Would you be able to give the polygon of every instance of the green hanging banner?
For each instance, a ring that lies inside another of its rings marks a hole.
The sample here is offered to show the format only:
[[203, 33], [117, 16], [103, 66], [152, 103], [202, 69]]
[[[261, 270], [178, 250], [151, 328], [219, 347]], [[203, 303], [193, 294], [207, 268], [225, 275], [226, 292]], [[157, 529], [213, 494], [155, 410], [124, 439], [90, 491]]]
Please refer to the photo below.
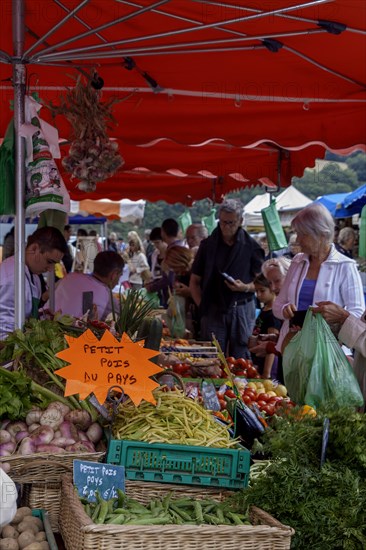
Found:
[[211, 235], [212, 231], [216, 228], [217, 224], [216, 217], [216, 209], [212, 207], [210, 214], [207, 216], [202, 218], [202, 222], [208, 230], [208, 234]]
[[271, 252], [285, 248], [288, 246], [285, 234], [282, 226], [280, 220], [278, 212], [276, 208], [276, 202], [274, 198], [268, 207], [261, 210], [264, 225], [268, 243], [268, 247]]
[[181, 214], [178, 218], [178, 223], [182, 231], [183, 235], [185, 235], [187, 228], [192, 224], [192, 220], [190, 212], [187, 210]]
[[361, 258], [365, 258], [366, 260], [366, 204], [362, 209], [361, 213], [359, 231], [359, 257]]
[[15, 173], [14, 150], [14, 125], [12, 119], [7, 128], [2, 145], [0, 147], [0, 215], [10, 215], [15, 214]]
[[67, 223], [67, 213], [57, 210], [48, 209], [40, 213], [38, 224], [38, 229], [44, 227], [54, 227], [60, 230], [61, 233], [63, 233], [65, 224]]

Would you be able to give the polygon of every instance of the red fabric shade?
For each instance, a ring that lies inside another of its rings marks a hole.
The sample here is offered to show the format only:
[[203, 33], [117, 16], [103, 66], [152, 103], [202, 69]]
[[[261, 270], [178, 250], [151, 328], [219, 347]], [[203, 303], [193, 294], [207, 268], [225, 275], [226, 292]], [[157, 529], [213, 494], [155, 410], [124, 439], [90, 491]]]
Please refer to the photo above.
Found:
[[[290, 185], [292, 175], [301, 176], [306, 166], [312, 165], [315, 156], [322, 156], [324, 150], [319, 146], [312, 146], [296, 151], [281, 151], [272, 145], [262, 144], [255, 148], [235, 148], [223, 143], [213, 143], [202, 146], [183, 146], [164, 140], [150, 147], [136, 147], [120, 142], [120, 151], [125, 160], [125, 165], [114, 177], [97, 186], [92, 198], [99, 198], [106, 196], [117, 200], [122, 193], [128, 192], [128, 197], [134, 200], [153, 196], [155, 200], [165, 200], [169, 202], [181, 202], [186, 203], [207, 197], [218, 200], [227, 192], [247, 186], [259, 185], [261, 177], [269, 177], [277, 186], [280, 170], [282, 186]], [[86, 194], [77, 189], [77, 180], [72, 181], [65, 175], [72, 198], [80, 201]]]
[[[253, 144], [260, 142], [274, 143], [284, 150], [312, 144], [310, 148], [284, 153], [287, 161], [281, 160], [281, 185], [289, 185], [292, 175], [301, 175], [304, 166], [312, 165], [315, 156], [323, 156], [325, 147], [339, 151], [359, 144], [366, 150], [366, 2], [362, 0], [343, 0], [304, 2], [289, 0], [275, 0], [265, 3], [249, 0], [197, 2], [188, 0], [117, 2], [113, 0], [64, 0], [57, 4], [48, 0], [24, 0], [26, 32], [25, 54], [30, 90], [37, 90], [42, 99], [57, 101], [58, 93], [75, 82], [69, 77], [95, 66], [105, 83], [102, 100], [110, 96], [130, 97], [115, 106], [114, 114], [120, 124], [109, 133], [120, 142], [120, 150], [126, 162], [117, 175], [99, 186], [95, 195], [118, 199], [123, 197], [156, 200], [160, 198], [175, 202], [190, 194], [194, 199], [212, 195], [212, 180], [196, 179], [198, 172], [209, 171], [219, 180], [222, 192], [247, 185], [258, 184], [259, 178], [266, 177], [277, 183], [277, 152], [270, 150], [253, 152]], [[3, 22], [0, 40], [0, 96], [2, 108], [0, 131], [3, 136], [12, 112], [7, 107], [12, 94], [11, 84], [7, 80], [12, 74], [11, 0], [2, 0], [0, 14]], [[65, 120], [58, 116], [56, 121], [61, 137], [68, 138], [71, 130]], [[143, 167], [160, 176], [128, 174], [135, 167]], [[181, 170], [187, 177], [161, 176], [168, 170]], [[80, 5], [79, 10], [58, 28], [58, 23]], [[81, 198], [72, 181], [69, 186], [73, 198]], [[197, 149], [188, 146], [212, 141]], [[98, 31], [83, 37], [89, 28]], [[150, 148], [135, 147], [153, 142]], [[33, 50], [27, 51], [36, 41], [40, 42]], [[239, 180], [229, 176], [240, 173]], [[48, 118], [44, 108], [41, 117]]]

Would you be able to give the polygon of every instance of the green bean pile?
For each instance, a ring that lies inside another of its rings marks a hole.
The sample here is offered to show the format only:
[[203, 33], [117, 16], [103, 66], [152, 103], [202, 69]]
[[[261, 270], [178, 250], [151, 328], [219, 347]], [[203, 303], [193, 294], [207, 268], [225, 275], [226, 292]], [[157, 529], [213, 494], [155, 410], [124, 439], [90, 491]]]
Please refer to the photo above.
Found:
[[82, 498], [81, 501], [88, 516], [97, 524], [126, 525], [164, 525], [168, 524], [187, 525], [200, 525], [204, 524], [217, 525], [250, 525], [247, 515], [230, 512], [227, 506], [212, 499], [205, 499], [201, 500], [189, 498], [173, 499], [173, 493], [169, 493], [161, 499], [153, 499], [145, 506], [136, 500], [127, 496], [124, 492], [118, 489], [118, 496], [107, 500], [102, 499], [100, 495], [96, 493], [96, 502], [91, 503]]
[[186, 397], [180, 390], [164, 392], [160, 390], [154, 393], [157, 401], [156, 406], [143, 400], [138, 407], [130, 400], [120, 405], [114, 424], [113, 431], [114, 438], [154, 443], [199, 446], [222, 448], [228, 448], [237, 446], [237, 441], [231, 439], [226, 426], [221, 425], [214, 420], [210, 412], [205, 409], [196, 401]]

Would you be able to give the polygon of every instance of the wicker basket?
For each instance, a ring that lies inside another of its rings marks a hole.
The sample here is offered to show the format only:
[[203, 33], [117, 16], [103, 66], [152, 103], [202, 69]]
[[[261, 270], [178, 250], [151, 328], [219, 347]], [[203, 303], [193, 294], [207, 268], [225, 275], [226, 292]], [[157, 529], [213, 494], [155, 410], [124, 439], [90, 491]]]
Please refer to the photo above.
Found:
[[[93, 523], [85, 513], [78, 496], [72, 484], [70, 476], [63, 476], [60, 521], [60, 529], [67, 550], [206, 550], [285, 550], [290, 548], [291, 540], [294, 530], [289, 527], [283, 525], [265, 512], [255, 507], [251, 508], [251, 520], [254, 525], [232, 526], [193, 526], [189, 525], [137, 526], [98, 525]], [[156, 496], [154, 483], [147, 483], [131, 482], [126, 485], [126, 491], [130, 496], [138, 498], [145, 502]], [[207, 496], [209, 490], [200, 488], [188, 487], [189, 495], [195, 498]], [[182, 486], [164, 486], [157, 488], [161, 495], [163, 491], [170, 492], [173, 488], [180, 491], [179, 496], [187, 489]]]
[[59, 532], [59, 519], [61, 502], [61, 485], [60, 482], [51, 484], [46, 483], [24, 484], [22, 487], [22, 493], [21, 500], [22, 506], [28, 506], [33, 509], [37, 509], [41, 508], [47, 510], [49, 519], [53, 532]]
[[98, 462], [102, 461], [105, 455], [104, 451], [96, 453], [67, 453], [60, 455], [52, 455], [44, 453], [40, 453], [32, 455], [7, 457], [0, 462], [6, 462], [10, 463], [11, 469], [9, 474], [14, 481], [22, 485], [22, 505], [27, 506], [33, 509], [44, 509], [48, 511], [50, 521], [53, 531], [59, 532], [58, 523], [60, 511], [61, 489], [61, 476], [68, 472], [72, 472], [73, 466], [73, 460], [77, 459]]
[[147, 505], [152, 499], [161, 499], [169, 492], [173, 492], [177, 498], [212, 499], [220, 502], [224, 500], [229, 496], [233, 494], [233, 492], [225, 488], [217, 487], [200, 487], [188, 485], [169, 484], [163, 483], [134, 481], [125, 479], [125, 489], [127, 493], [143, 505]]
[[72, 470], [74, 460], [76, 459], [99, 462], [104, 458], [106, 452], [82, 453], [70, 453], [58, 454], [40, 453], [29, 455], [16, 455], [8, 457], [4, 457], [0, 459], [0, 464], [4, 462], [11, 464], [9, 474], [14, 481], [22, 484], [25, 483], [44, 482], [51, 483], [60, 483], [61, 476], [67, 471]]
[[[48, 511], [49, 516], [52, 528], [54, 532], [60, 532], [59, 521], [61, 501], [61, 488], [60, 483], [54, 484], [50, 483], [23, 484], [22, 501], [22, 505], [32, 508], [38, 508], [42, 507]], [[133, 491], [133, 497], [143, 504], [147, 504], [153, 498], [157, 499], [163, 497], [167, 491], [167, 484], [149, 483], [149, 491], [146, 491], [146, 483], [141, 483], [125, 480], [126, 491]], [[190, 486], [180, 485], [169, 485], [174, 491], [178, 498], [186, 497], [199, 498], [211, 498], [219, 501], [223, 500], [232, 493], [227, 490], [218, 488], [216, 489], [205, 488], [205, 492], [197, 495], [197, 489]]]

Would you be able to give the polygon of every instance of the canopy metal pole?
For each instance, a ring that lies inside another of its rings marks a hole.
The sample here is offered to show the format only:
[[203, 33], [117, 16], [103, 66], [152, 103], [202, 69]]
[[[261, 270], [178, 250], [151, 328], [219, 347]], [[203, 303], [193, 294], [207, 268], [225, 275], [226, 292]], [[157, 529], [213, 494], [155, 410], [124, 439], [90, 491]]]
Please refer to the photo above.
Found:
[[15, 328], [22, 328], [25, 320], [25, 211], [24, 207], [25, 199], [25, 166], [24, 162], [25, 154], [25, 140], [20, 135], [20, 128], [24, 121], [24, 106], [26, 75], [25, 67], [21, 60], [24, 49], [24, 37], [25, 33], [24, 20], [24, 0], [12, 0], [12, 17], [13, 47], [15, 62], [13, 66], [14, 106], [15, 153], [15, 269], [15, 313], [14, 318], [15, 324]]
[[[111, 47], [154, 39], [167, 37], [200, 31], [223, 25], [237, 24], [243, 21], [249, 21], [264, 18], [271, 17], [278, 14], [283, 14], [301, 8], [306, 8], [333, 1], [331, 0], [312, 0], [303, 4], [267, 11], [230, 19], [222, 20], [197, 26], [173, 30], [166, 32], [124, 39], [96, 45], [70, 49], [63, 52], [54, 53], [55, 58], [60, 55], [85, 52], [93, 49], [93, 53], [98, 50], [107, 46]], [[96, 28], [93, 32], [98, 32], [118, 23], [127, 20], [140, 14], [155, 8], [169, 0], [161, 0], [155, 4], [137, 11], [124, 17]], [[75, 36], [43, 50], [37, 59], [46, 59], [50, 52], [75, 41]], [[80, 40], [93, 33], [90, 31], [78, 35], [77, 39]]]
[[48, 273], [47, 278], [47, 282], [49, 294], [49, 307], [50, 311], [55, 312], [55, 274], [53, 269], [52, 271]]
[[105, 221], [101, 226], [101, 235], [103, 246], [103, 250], [106, 251], [108, 250], [107, 233], [107, 221]]
[[[130, 20], [147, 12], [149, 12], [153, 9], [171, 1], [169, 0], [159, 0], [150, 6], [144, 7], [136, 11], [122, 17], [115, 19], [93, 29], [93, 28], [84, 33], [80, 33], [76, 36], [72, 36], [72, 37], [48, 47], [41, 52], [43, 53], [47, 53], [58, 49], [70, 43], [74, 43], [76, 40], [80, 40], [116, 25]], [[80, 50], [77, 47], [75, 51], [75, 49], [70, 50], [70, 52], [76, 51]], [[107, 45], [104, 43], [98, 46], [104, 47]], [[318, 1], [330, 1], [328, 0], [315, 0]], [[111, 46], [115, 45], [111, 43]], [[69, 18], [69, 15], [66, 17]]]

